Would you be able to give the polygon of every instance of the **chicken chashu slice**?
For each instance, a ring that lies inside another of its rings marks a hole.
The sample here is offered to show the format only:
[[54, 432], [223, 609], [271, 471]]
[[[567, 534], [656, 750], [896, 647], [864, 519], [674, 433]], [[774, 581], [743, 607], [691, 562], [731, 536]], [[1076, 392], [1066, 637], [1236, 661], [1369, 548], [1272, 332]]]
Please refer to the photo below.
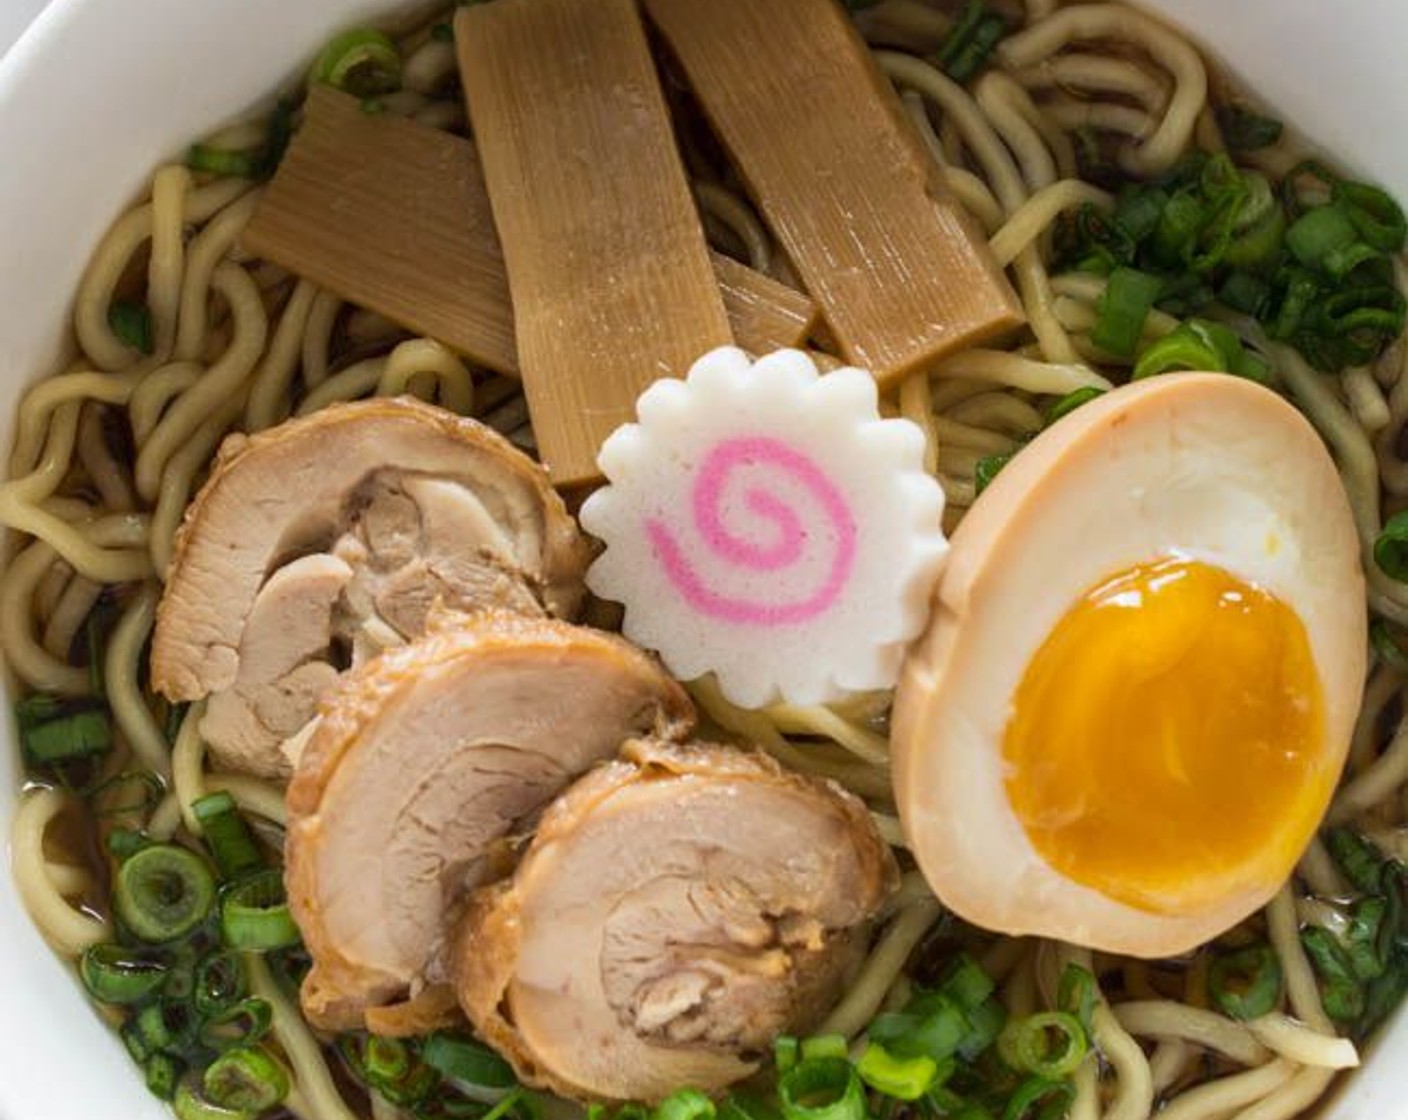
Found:
[[[446, 979], [444, 953], [457, 909], [472, 889], [509, 870], [513, 842], [535, 814], [575, 778], [617, 752], [622, 743], [641, 733], [671, 737], [686, 735], [694, 720], [690, 699], [651, 657], [613, 635], [552, 620], [503, 614], [437, 621], [428, 637], [387, 653], [348, 675], [326, 702], [287, 792], [286, 875], [290, 904], [314, 963], [300, 993], [304, 1010], [313, 1025], [335, 1031], [370, 1025], [382, 1033], [397, 1033], [396, 1019], [378, 1008], [405, 1000]], [[427, 1027], [411, 1017], [409, 1031]]]
[[185, 514], [159, 610], [151, 655], [153, 687], [173, 701], [210, 700], [200, 730], [223, 765], [268, 777], [286, 778], [292, 766], [281, 746], [305, 728], [322, 696], [346, 667], [422, 633], [428, 612], [438, 603], [452, 609], [502, 608], [571, 618], [580, 602], [588, 546], [540, 466], [483, 424], [408, 398], [339, 404], [250, 437], [233, 436], [224, 443], [211, 476]]
[[513, 878], [476, 893], [457, 932], [452, 960], [460, 1003], [482, 1036], [509, 1059], [525, 1082], [580, 1100], [659, 1100], [684, 1085], [712, 1093], [754, 1072], [777, 1035], [809, 1033], [835, 1003], [845, 977], [865, 951], [871, 920], [897, 884], [897, 866], [862, 802], [838, 787], [785, 771], [765, 756], [716, 745], [639, 740], [625, 746], [622, 759], [585, 776], [550, 807]]

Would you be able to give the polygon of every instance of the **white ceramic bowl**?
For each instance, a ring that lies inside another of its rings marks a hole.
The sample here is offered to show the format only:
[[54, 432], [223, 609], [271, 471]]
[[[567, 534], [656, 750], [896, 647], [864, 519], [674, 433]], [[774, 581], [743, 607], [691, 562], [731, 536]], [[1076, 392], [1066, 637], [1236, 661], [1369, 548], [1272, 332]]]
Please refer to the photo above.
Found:
[[[79, 273], [99, 237], [160, 159], [179, 153], [191, 138], [246, 110], [291, 76], [331, 31], [389, 6], [368, 0], [55, 0], [0, 65], [0, 444], [11, 444], [14, 406], [23, 387], [49, 371]], [[1408, 5], [1390, 0], [1161, 0], [1154, 4], [1194, 31], [1273, 105], [1353, 169], [1408, 197], [1408, 139], [1401, 126], [1401, 107], [1408, 104], [1408, 70], [1402, 66], [1400, 44], [1408, 38]], [[163, 1120], [171, 1114], [148, 1094], [117, 1039], [93, 1014], [70, 971], [53, 957], [28, 921], [8, 874], [0, 874], [0, 1120], [92, 1120], [96, 1117]], [[1371, 1062], [1340, 1096], [1325, 1120], [1382, 1120], [1408, 1112], [1408, 1017], [1400, 1016]], [[0, 835], [8, 837], [19, 773], [8, 717], [0, 722]]]

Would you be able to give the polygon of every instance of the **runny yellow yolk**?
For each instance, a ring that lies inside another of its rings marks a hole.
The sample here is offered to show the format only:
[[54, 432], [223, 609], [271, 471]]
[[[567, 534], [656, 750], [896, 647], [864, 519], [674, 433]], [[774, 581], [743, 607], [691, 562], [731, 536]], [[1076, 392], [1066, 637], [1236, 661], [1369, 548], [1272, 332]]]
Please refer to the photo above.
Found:
[[1238, 888], [1277, 880], [1287, 872], [1317, 823], [1334, 778], [1325, 764], [1323, 694], [1303, 624], [1287, 605], [1266, 592], [1202, 562], [1169, 559], [1125, 571], [1085, 595], [1057, 624], [1025, 670], [1002, 745], [1009, 802], [1040, 857], [1064, 876], [1129, 905], [1157, 913], [1210, 905]]

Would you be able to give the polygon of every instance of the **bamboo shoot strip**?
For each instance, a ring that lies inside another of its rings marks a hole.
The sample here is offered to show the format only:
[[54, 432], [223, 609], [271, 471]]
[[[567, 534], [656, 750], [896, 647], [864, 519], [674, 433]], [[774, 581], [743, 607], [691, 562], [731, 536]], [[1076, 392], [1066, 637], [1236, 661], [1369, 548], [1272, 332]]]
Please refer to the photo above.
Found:
[[556, 483], [570, 485], [598, 479], [595, 458], [602, 442], [619, 425], [633, 419], [636, 397], [658, 377], [683, 375], [701, 354], [733, 340], [635, 0], [498, 0], [460, 9], [455, 21], [461, 76], [513, 294], [520, 368], [539, 446]]
[[902, 121], [894, 95], [841, 6], [832, 0], [645, 0], [646, 8], [683, 67], [695, 93], [733, 157], [773, 231], [789, 255], [849, 361], [871, 371], [886, 385], [950, 352], [1008, 333], [1022, 323], [1020, 303], [958, 203], [939, 184], [924, 154]]
[[[431, 336], [496, 372], [518, 375], [508, 280], [475, 149], [470, 141], [395, 116], [365, 114], [355, 98], [320, 85], [310, 93], [303, 124], [243, 237], [244, 248], [410, 328]], [[816, 307], [805, 294], [721, 255], [710, 255], [734, 336], [743, 348], [758, 353], [804, 343], [816, 321]]]

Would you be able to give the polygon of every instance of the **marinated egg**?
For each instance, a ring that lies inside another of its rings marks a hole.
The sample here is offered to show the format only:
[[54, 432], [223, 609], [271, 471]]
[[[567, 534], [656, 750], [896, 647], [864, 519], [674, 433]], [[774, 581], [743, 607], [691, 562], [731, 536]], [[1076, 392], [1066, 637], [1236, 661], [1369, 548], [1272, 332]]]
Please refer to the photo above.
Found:
[[897, 695], [894, 728], [894, 786], [907, 841], [932, 888], [958, 915], [993, 931], [1054, 937], [1104, 950], [1156, 958], [1186, 951], [1227, 929], [1265, 903], [1289, 875], [1327, 808], [1347, 751], [1365, 672], [1366, 624], [1358, 539], [1336, 467], [1309, 422], [1274, 392], [1238, 377], [1198, 373], [1151, 378], [1109, 393], [1062, 419], [1014, 457], [956, 531], [928, 633], [909, 654]]

